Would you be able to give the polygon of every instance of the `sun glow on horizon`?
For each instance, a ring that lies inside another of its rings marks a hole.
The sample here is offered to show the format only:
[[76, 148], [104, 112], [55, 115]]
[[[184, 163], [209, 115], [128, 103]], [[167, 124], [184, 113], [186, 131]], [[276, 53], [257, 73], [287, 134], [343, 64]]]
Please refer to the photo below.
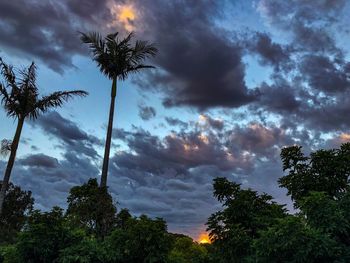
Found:
[[207, 233], [204, 233], [200, 234], [200, 235], [198, 239], [198, 242], [201, 244], [208, 244], [212, 243], [210, 241], [210, 239]]

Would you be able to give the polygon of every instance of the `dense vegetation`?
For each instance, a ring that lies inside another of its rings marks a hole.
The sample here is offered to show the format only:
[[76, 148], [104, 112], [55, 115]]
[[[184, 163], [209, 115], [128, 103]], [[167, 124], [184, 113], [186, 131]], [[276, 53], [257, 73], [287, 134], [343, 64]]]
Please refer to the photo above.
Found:
[[284, 206], [276, 203], [270, 195], [249, 189], [243, 189], [240, 185], [225, 178], [215, 178], [214, 183], [214, 195], [222, 204], [223, 208], [209, 217], [207, 224], [212, 244], [199, 244], [186, 236], [167, 232], [166, 222], [160, 218], [151, 219], [145, 215], [134, 217], [125, 209], [118, 212], [112, 198], [106, 188], [99, 187], [96, 179], [90, 179], [87, 183], [72, 188], [67, 199], [68, 207], [65, 211], [57, 206], [46, 212], [33, 210], [34, 201], [30, 192], [23, 191], [18, 186], [10, 185], [6, 193], [3, 213], [0, 219], [0, 262], [63, 262], [107, 262], [134, 263], [138, 262], [157, 263], [190, 263], [213, 262], [217, 263], [236, 262], [350, 262], [350, 198], [349, 185], [350, 163], [350, 143], [341, 145], [340, 149], [320, 150], [305, 156], [299, 146], [284, 148], [281, 153], [283, 169], [286, 173], [279, 181], [280, 186], [286, 188], [293, 201], [297, 212], [293, 214], [288, 213]]

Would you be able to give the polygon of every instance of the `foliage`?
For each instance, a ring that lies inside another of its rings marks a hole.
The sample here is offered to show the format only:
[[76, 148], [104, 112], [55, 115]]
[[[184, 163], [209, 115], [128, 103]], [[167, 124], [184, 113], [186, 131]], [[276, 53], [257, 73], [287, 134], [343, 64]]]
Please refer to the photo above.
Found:
[[75, 243], [61, 250], [58, 262], [61, 263], [102, 263], [106, 262], [106, 253], [101, 243], [96, 239], [92, 237], [87, 237], [83, 235], [81, 241]]
[[70, 217], [71, 221], [79, 227], [84, 227], [90, 233], [94, 234], [99, 237], [104, 237], [109, 233], [115, 223], [116, 208], [114, 204], [111, 195], [108, 193], [106, 188], [101, 188], [99, 187], [96, 179], [90, 179], [89, 181], [81, 186], [77, 186], [72, 188], [67, 199], [68, 203], [67, 215]]
[[71, 91], [61, 91], [55, 92], [47, 96], [39, 97], [39, 92], [36, 83], [36, 66], [33, 62], [27, 69], [19, 70], [19, 77], [17, 77], [12, 66], [7, 64], [0, 58], [0, 63], [1, 73], [5, 81], [5, 85], [0, 83], [0, 95], [2, 98], [1, 102], [3, 105], [8, 116], [16, 118], [27, 118], [36, 119], [41, 113], [45, 113], [48, 109], [62, 106], [64, 102], [74, 96], [86, 96], [87, 92], [81, 90]]
[[11, 140], [4, 139], [2, 140], [1, 141], [0, 152], [0, 156], [5, 157], [11, 152], [11, 148], [12, 142]]
[[129, 218], [124, 226], [126, 228], [116, 228], [106, 239], [106, 248], [110, 253], [109, 260], [113, 262], [128, 263], [136, 262], [143, 263], [157, 263], [166, 262], [167, 255], [170, 249], [170, 240], [166, 230], [167, 228], [165, 221], [158, 218], [153, 220], [144, 215], [143, 215], [138, 218]]
[[157, 48], [152, 44], [150, 44], [146, 41], [136, 40], [134, 44], [132, 44], [132, 40], [135, 34], [131, 33], [126, 37], [122, 39], [118, 39], [119, 32], [107, 35], [104, 39], [98, 32], [92, 32], [90, 33], [81, 33], [81, 41], [88, 45], [93, 55], [93, 59], [97, 64], [101, 72], [111, 79], [118, 79], [125, 80], [129, 74], [134, 73], [147, 68], [153, 68], [153, 66], [143, 64], [143, 61], [150, 57], [155, 56], [157, 52]]
[[302, 153], [302, 147], [294, 146], [282, 149], [281, 156], [283, 164], [283, 170], [288, 173], [279, 180], [280, 186], [286, 187], [299, 212], [293, 215], [287, 215], [282, 207], [272, 202], [271, 197], [264, 194], [260, 195], [250, 189], [242, 190], [239, 185], [224, 178], [218, 178], [214, 180], [214, 196], [222, 203], [225, 209], [213, 214], [208, 220], [208, 227], [213, 243], [212, 256], [216, 262], [350, 262], [350, 195], [349, 190], [350, 156], [350, 143], [345, 143], [338, 149], [316, 151], [307, 156]]
[[204, 263], [208, 262], [208, 252], [206, 248], [204, 246], [192, 241], [192, 239], [188, 237], [180, 237], [176, 239], [174, 244], [168, 256], [168, 259], [167, 263]]
[[22, 191], [21, 188], [10, 183], [8, 188], [6, 192], [4, 204], [4, 210], [0, 217], [0, 244], [5, 243], [11, 243], [15, 241], [18, 232], [21, 230], [25, 223], [28, 214], [32, 209], [33, 204], [34, 200], [31, 196], [31, 191]]
[[63, 215], [63, 210], [55, 206], [50, 212], [41, 213], [40, 211], [36, 210], [32, 212], [24, 229], [20, 234], [16, 246], [21, 257], [23, 259], [28, 263], [46, 263], [57, 262], [61, 250], [81, 240], [81, 235], [76, 233], [68, 226], [67, 221]]
[[6, 246], [0, 247], [0, 262], [5, 263], [24, 263], [24, 262], [20, 257], [17, 250], [15, 245], [8, 245]]
[[299, 201], [313, 191], [316, 192], [323, 192], [330, 196], [335, 198], [343, 192], [348, 190], [349, 185], [350, 165], [350, 143], [345, 143], [339, 149], [323, 150], [319, 150], [310, 154], [310, 157], [306, 157], [302, 152], [302, 148], [299, 146], [294, 146], [282, 149], [281, 156], [284, 171], [288, 171], [287, 175], [280, 178], [279, 182], [281, 186], [287, 188], [288, 193], [295, 202], [295, 206], [299, 208]]
[[253, 243], [256, 250], [257, 258], [258, 262], [317, 262], [323, 263], [334, 262], [339, 256], [340, 249], [335, 240], [332, 239], [329, 235], [307, 225], [305, 221], [301, 218], [296, 216], [290, 216], [283, 219], [280, 219], [279, 222], [269, 229], [262, 232], [260, 237]]
[[217, 257], [220, 258], [220, 262], [230, 262], [249, 256], [251, 252], [251, 246], [254, 238], [258, 237], [259, 231], [273, 225], [279, 218], [283, 218], [286, 214], [284, 207], [272, 201], [272, 197], [266, 194], [259, 195], [257, 192], [250, 189], [245, 190], [241, 189], [240, 185], [229, 181], [225, 178], [216, 178], [214, 181], [214, 196], [222, 203], [225, 208], [224, 210], [217, 212], [210, 216], [207, 223], [208, 229], [210, 231], [209, 235], [213, 243], [214, 248], [216, 248]]

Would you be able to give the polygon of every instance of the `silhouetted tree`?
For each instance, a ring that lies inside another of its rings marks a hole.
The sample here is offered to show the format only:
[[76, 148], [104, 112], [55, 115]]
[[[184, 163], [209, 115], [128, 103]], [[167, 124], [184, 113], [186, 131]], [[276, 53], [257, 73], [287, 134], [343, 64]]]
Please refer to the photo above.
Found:
[[217, 261], [221, 263], [240, 262], [251, 255], [253, 240], [259, 236], [259, 231], [266, 229], [278, 221], [277, 220], [286, 216], [285, 206], [275, 203], [270, 195], [264, 194], [259, 195], [257, 192], [250, 189], [241, 189], [240, 184], [228, 181], [226, 178], [216, 178], [214, 181], [214, 196], [223, 204], [224, 210], [212, 214], [209, 218], [207, 224], [209, 232], [209, 236], [212, 240]]
[[148, 42], [136, 40], [134, 44], [132, 44], [133, 33], [130, 33], [125, 39], [118, 39], [118, 33], [110, 34], [103, 39], [99, 33], [94, 32], [86, 34], [81, 32], [81, 41], [89, 46], [89, 48], [93, 55], [93, 59], [97, 64], [101, 72], [109, 78], [112, 82], [111, 95], [111, 99], [107, 132], [101, 179], [100, 187], [107, 187], [107, 179], [109, 159], [112, 134], [115, 101], [117, 90], [117, 80], [125, 80], [130, 74], [135, 73], [148, 68], [153, 68], [153, 66], [142, 64], [148, 57], [156, 55], [157, 50], [153, 44], [149, 44]]
[[282, 149], [281, 154], [283, 169], [288, 174], [279, 179], [280, 187], [286, 187], [294, 202], [294, 206], [298, 208], [298, 213], [287, 215], [282, 207], [271, 201], [271, 197], [265, 194], [260, 195], [250, 189], [242, 190], [239, 184], [231, 182], [224, 178], [215, 178], [214, 183], [214, 196], [222, 203], [225, 209], [214, 214], [208, 219], [208, 227], [213, 243], [212, 249], [208, 250], [212, 255], [214, 262], [222, 263], [231, 262], [344, 262], [350, 262], [350, 193], [349, 189], [350, 161], [350, 143], [345, 143], [339, 149], [321, 150], [313, 152], [308, 156], [303, 155], [301, 146], [293, 146]]
[[109, 233], [116, 222], [116, 208], [114, 204], [111, 195], [108, 193], [106, 188], [101, 188], [99, 187], [96, 179], [90, 179], [89, 181], [81, 186], [76, 186], [71, 189], [68, 198], [67, 197], [68, 205], [67, 214], [72, 222], [78, 226], [83, 227], [90, 233], [94, 234], [98, 237], [105, 237]]
[[333, 198], [336, 198], [349, 188], [350, 162], [350, 143], [345, 143], [339, 149], [321, 150], [311, 153], [309, 157], [308, 157], [303, 154], [301, 146], [293, 146], [282, 149], [281, 153], [281, 157], [283, 164], [283, 170], [289, 173], [278, 180], [281, 187], [285, 187], [288, 191], [288, 193], [295, 202], [295, 206], [298, 207], [301, 199], [309, 195], [311, 191], [324, 192], [329, 196]]
[[170, 239], [167, 233], [167, 229], [166, 222], [159, 218], [153, 220], [144, 215], [143, 215], [138, 218], [129, 218], [123, 228], [116, 228], [105, 240], [105, 249], [108, 250], [110, 262], [129, 263], [137, 262], [142, 263], [166, 263], [167, 257], [170, 250]]
[[57, 262], [61, 250], [80, 241], [82, 235], [71, 230], [63, 214], [63, 209], [55, 207], [49, 212], [40, 213], [40, 211], [36, 210], [32, 212], [22, 233], [20, 233], [16, 247], [20, 256], [23, 260], [23, 262], [32, 263], [42, 263]]
[[297, 216], [290, 216], [280, 220], [274, 225], [268, 229], [261, 232], [261, 236], [254, 242], [254, 246], [256, 254], [255, 262], [275, 263], [284, 262], [306, 262], [322, 263], [335, 262], [348, 262], [349, 258], [343, 258], [340, 255], [341, 248], [337, 242], [331, 238], [328, 234], [311, 227], [301, 218]]
[[24, 191], [18, 186], [14, 186], [11, 182], [6, 191], [4, 203], [4, 210], [0, 217], [0, 244], [7, 243], [11, 243], [15, 241], [18, 232], [21, 230], [25, 223], [28, 214], [32, 209], [34, 202], [30, 191]]
[[170, 252], [168, 256], [168, 259], [167, 263], [207, 263], [208, 261], [208, 254], [207, 250], [204, 246], [199, 244], [195, 242], [189, 237], [180, 237], [175, 240], [175, 241], [171, 251]]
[[0, 194], [0, 216], [2, 213], [3, 204], [6, 190], [8, 186], [12, 170], [15, 160], [17, 150], [24, 122], [28, 118], [35, 120], [41, 114], [46, 112], [50, 109], [62, 106], [65, 101], [74, 96], [84, 96], [88, 94], [84, 91], [79, 90], [73, 91], [61, 91], [55, 92], [48, 96], [40, 97], [36, 83], [36, 67], [34, 61], [27, 69], [19, 71], [20, 78], [17, 79], [12, 66], [5, 64], [0, 57], [0, 63], [1, 73], [6, 83], [0, 85], [0, 96], [2, 97], [1, 102], [8, 116], [17, 119], [17, 128], [11, 144], [11, 150], [9, 159], [6, 167]]

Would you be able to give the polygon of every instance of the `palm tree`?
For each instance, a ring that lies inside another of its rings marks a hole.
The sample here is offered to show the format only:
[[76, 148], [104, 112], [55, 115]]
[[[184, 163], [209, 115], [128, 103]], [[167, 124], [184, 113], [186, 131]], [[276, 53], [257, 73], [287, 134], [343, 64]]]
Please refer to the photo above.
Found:
[[[26, 69], [18, 71], [20, 77], [18, 80], [12, 66], [5, 64], [0, 57], [0, 65], [1, 73], [4, 79], [4, 84], [0, 84], [0, 97], [2, 97], [1, 103], [3, 106], [8, 116], [17, 119], [17, 128], [12, 142], [5, 142], [10, 149], [10, 154], [2, 183], [0, 194], [0, 216], [2, 213], [2, 208], [11, 173], [15, 160], [17, 150], [20, 139], [21, 133], [25, 119], [30, 119], [35, 120], [39, 115], [48, 111], [49, 109], [62, 106], [64, 102], [74, 96], [86, 96], [87, 92], [79, 90], [71, 91], [60, 91], [52, 93], [51, 95], [40, 97], [36, 83], [36, 67], [34, 62]], [[3, 148], [7, 148], [5, 144]]]
[[117, 91], [117, 80], [125, 80], [129, 75], [129, 74], [138, 72], [144, 69], [153, 68], [153, 66], [142, 64], [147, 58], [155, 56], [158, 50], [153, 44], [150, 44], [146, 41], [142, 41], [136, 40], [132, 45], [133, 32], [123, 39], [118, 39], [118, 33], [110, 34], [103, 39], [99, 33], [93, 32], [86, 34], [81, 32], [81, 41], [89, 46], [89, 48], [93, 56], [93, 59], [97, 64], [101, 72], [111, 80], [112, 80], [111, 97], [107, 134], [101, 178], [100, 187], [107, 187], [107, 178], [110, 150], [112, 133], [115, 102], [115, 99]]

